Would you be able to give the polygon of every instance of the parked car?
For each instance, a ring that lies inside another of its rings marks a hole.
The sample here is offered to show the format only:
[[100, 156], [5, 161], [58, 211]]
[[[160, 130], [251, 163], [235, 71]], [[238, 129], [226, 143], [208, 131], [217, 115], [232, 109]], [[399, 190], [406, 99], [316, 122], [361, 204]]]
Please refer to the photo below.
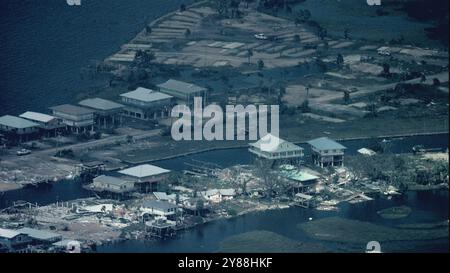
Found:
[[268, 38], [265, 34], [261, 33], [257, 34], [256, 34], [253, 36], [257, 39], [263, 40], [267, 40]]
[[19, 156], [27, 155], [31, 153], [31, 151], [27, 149], [22, 149], [16, 152], [18, 153], [15, 153]]

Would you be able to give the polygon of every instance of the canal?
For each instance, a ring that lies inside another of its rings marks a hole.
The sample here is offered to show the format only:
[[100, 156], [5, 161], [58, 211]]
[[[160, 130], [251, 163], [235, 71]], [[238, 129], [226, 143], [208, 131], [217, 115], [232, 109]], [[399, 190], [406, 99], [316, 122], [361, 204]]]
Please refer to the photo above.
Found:
[[[405, 196], [395, 197], [389, 200], [383, 197], [367, 202], [356, 204], [341, 204], [339, 211], [322, 211], [302, 209], [297, 207], [279, 210], [274, 210], [253, 213], [231, 219], [224, 219], [206, 224], [180, 234], [176, 239], [168, 240], [147, 242], [131, 240], [105, 245], [98, 247], [98, 252], [215, 252], [220, 251], [220, 243], [228, 237], [246, 232], [258, 230], [270, 231], [294, 240], [304, 242], [316, 242], [300, 230], [296, 225], [312, 219], [318, 219], [332, 216], [368, 222], [385, 226], [395, 226], [400, 224], [427, 223], [448, 220], [449, 195], [447, 190], [434, 190], [436, 191], [408, 192]], [[85, 191], [78, 182], [71, 181], [61, 181], [48, 188], [27, 188], [4, 193], [0, 198], [0, 207], [5, 207], [18, 200], [24, 200], [43, 205], [59, 201], [66, 201], [91, 196], [89, 192]], [[245, 148], [210, 151], [166, 160], [153, 162], [153, 164], [166, 168], [179, 171], [186, 168], [184, 161], [198, 160], [216, 163], [223, 167], [239, 164], [251, 164], [251, 155]], [[390, 144], [390, 151], [394, 153], [401, 153], [410, 152], [414, 145], [422, 145], [426, 148], [439, 148], [444, 150], [448, 148], [448, 134], [416, 136], [398, 138], [390, 138], [383, 140]], [[420, 241], [412, 240], [383, 244], [383, 250], [387, 252], [448, 252], [448, 238], [436, 240]], [[382, 209], [402, 205], [412, 207], [412, 214], [405, 219], [390, 220], [382, 219], [376, 212]], [[355, 154], [359, 148], [370, 146], [374, 141], [380, 142], [384, 139], [362, 139], [341, 141], [347, 148], [347, 154]], [[331, 251], [349, 251], [360, 252], [364, 250], [365, 245], [338, 243], [329, 243], [319, 242]], [[306, 150], [306, 157], [309, 151], [306, 146], [301, 144]]]

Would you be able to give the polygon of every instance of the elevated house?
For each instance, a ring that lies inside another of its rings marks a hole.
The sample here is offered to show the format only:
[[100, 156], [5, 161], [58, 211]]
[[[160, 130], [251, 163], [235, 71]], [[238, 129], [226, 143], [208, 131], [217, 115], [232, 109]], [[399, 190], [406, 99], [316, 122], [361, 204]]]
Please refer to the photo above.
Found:
[[170, 111], [173, 101], [173, 96], [142, 87], [139, 87], [135, 90], [130, 92], [124, 93], [120, 95], [121, 101], [125, 106], [123, 112], [124, 115], [134, 118], [145, 120], [155, 120], [169, 116]]
[[171, 79], [167, 81], [158, 85], [159, 91], [166, 94], [170, 95], [176, 98], [176, 104], [184, 104], [190, 106], [192, 106], [194, 102], [194, 97], [202, 97], [203, 103], [204, 104], [206, 103], [207, 95], [207, 89], [203, 87], [198, 86], [194, 84], [176, 80]]
[[9, 252], [13, 252], [18, 251], [25, 248], [30, 244], [32, 243], [32, 239], [26, 234], [18, 231], [16, 230], [6, 229], [0, 228], [0, 250], [2, 249], [5, 251]]
[[281, 165], [280, 168], [279, 175], [286, 180], [289, 184], [292, 190], [293, 194], [300, 193], [308, 192], [313, 190], [317, 183], [319, 179], [319, 177], [311, 173], [304, 170], [299, 169], [294, 166], [290, 165]]
[[298, 164], [302, 162], [302, 159], [304, 155], [304, 149], [299, 146], [287, 141], [286, 141], [271, 134], [267, 134], [258, 141], [250, 144], [249, 151], [257, 157], [264, 160], [268, 160], [275, 161], [279, 163], [294, 163]]
[[119, 173], [123, 175], [125, 180], [133, 181], [135, 186], [139, 191], [144, 192], [153, 192], [158, 190], [158, 184], [164, 181], [167, 177], [170, 172], [169, 170], [158, 167], [153, 165], [148, 164], [139, 165], [119, 171]]
[[344, 152], [346, 147], [340, 144], [333, 140], [326, 137], [319, 138], [308, 141], [308, 143], [311, 147], [312, 160], [314, 164], [318, 166], [323, 168], [328, 167], [339, 167], [344, 165]]
[[98, 192], [102, 193], [111, 194], [119, 197], [124, 196], [131, 192], [135, 191], [134, 182], [125, 180], [117, 177], [109, 176], [105, 175], [101, 175], [94, 178], [93, 183], [88, 186], [89, 189]]
[[212, 189], [205, 191], [200, 192], [200, 195], [206, 199], [207, 200], [213, 203], [219, 203], [226, 200], [230, 200], [233, 199], [236, 194], [235, 190], [230, 188], [231, 189]]
[[58, 118], [54, 116], [42, 113], [30, 111], [29, 111], [22, 113], [19, 117], [26, 119], [30, 121], [38, 124], [41, 132], [43, 135], [47, 137], [56, 136], [59, 130], [60, 129], [66, 126], [62, 124]]
[[54, 243], [62, 240], [62, 236], [56, 233], [51, 232], [47, 231], [30, 228], [22, 228], [16, 231], [19, 232], [23, 234], [26, 234], [31, 240], [33, 245], [50, 245]]
[[66, 127], [71, 131], [77, 134], [86, 132], [93, 131], [94, 127], [94, 110], [82, 107], [69, 104], [65, 104], [56, 106], [50, 108], [52, 111], [53, 116], [59, 118]]
[[23, 118], [18, 117], [9, 115], [4, 116], [0, 117], [0, 131], [5, 137], [11, 141], [16, 142], [21, 142], [30, 140], [38, 136], [39, 128], [39, 124], [36, 123]]
[[95, 125], [100, 128], [112, 128], [120, 125], [121, 121], [121, 114], [125, 106], [121, 104], [108, 100], [100, 98], [91, 98], [80, 101], [78, 104], [94, 111], [94, 117]]
[[147, 200], [142, 203], [140, 210], [142, 214], [143, 215], [162, 216], [167, 218], [171, 218], [171, 216], [175, 216], [177, 210], [177, 206], [167, 201], [151, 200]]

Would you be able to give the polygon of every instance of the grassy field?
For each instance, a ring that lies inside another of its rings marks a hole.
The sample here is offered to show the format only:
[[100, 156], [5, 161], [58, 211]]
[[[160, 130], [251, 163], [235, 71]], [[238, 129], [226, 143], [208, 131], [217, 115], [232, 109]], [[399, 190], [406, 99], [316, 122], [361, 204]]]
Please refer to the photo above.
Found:
[[434, 228], [419, 229], [405, 229], [393, 228], [355, 220], [350, 220], [337, 217], [330, 217], [299, 224], [298, 227], [305, 232], [311, 237], [315, 239], [327, 241], [340, 242], [359, 243], [364, 244], [370, 241], [375, 240], [380, 242], [414, 240], [430, 240], [444, 238], [448, 238], [448, 222], [446, 226], [439, 225]]
[[350, 31], [350, 37], [377, 41], [382, 40], [389, 41], [403, 36], [406, 43], [410, 43], [421, 46], [439, 46], [438, 42], [429, 39], [426, 35], [424, 28], [431, 27], [431, 23], [426, 23], [413, 20], [409, 18], [405, 14], [390, 8], [383, 8], [388, 14], [381, 16], [376, 15], [377, 7], [367, 5], [366, 1], [356, 0], [343, 0], [339, 1], [319, 0], [308, 0], [296, 6], [296, 9], [308, 9], [311, 13], [311, 20], [317, 21], [319, 24], [327, 29], [329, 34], [334, 36], [343, 37], [344, 31], [347, 27]]
[[317, 244], [309, 244], [301, 243], [275, 233], [267, 231], [253, 231], [229, 237], [221, 242], [221, 246], [219, 252], [242, 253], [290, 253], [309, 252], [307, 253], [316, 252], [326, 252], [326, 249]]

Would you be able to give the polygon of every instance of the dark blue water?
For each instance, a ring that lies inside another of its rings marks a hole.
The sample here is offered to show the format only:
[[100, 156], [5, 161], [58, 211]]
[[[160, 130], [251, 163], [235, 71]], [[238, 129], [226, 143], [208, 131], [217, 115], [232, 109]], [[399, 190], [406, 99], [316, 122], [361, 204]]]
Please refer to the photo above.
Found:
[[[448, 219], [448, 210], [449, 200], [448, 191], [428, 191], [424, 192], [410, 192], [405, 196], [389, 200], [382, 198], [378, 198], [373, 201], [357, 204], [343, 204], [339, 212], [330, 212], [304, 209], [296, 207], [280, 210], [276, 210], [254, 213], [227, 220], [220, 220], [200, 226], [182, 233], [178, 238], [169, 240], [148, 242], [132, 240], [101, 246], [97, 250], [102, 252], [219, 252], [221, 242], [228, 237], [242, 233], [257, 230], [264, 230], [273, 232], [301, 242], [309, 242], [322, 243], [329, 251], [340, 251], [363, 252], [366, 246], [365, 244], [344, 244], [321, 242], [311, 239], [299, 229], [295, 225], [308, 221], [310, 217], [314, 219], [335, 216], [390, 226], [409, 223], [443, 221]], [[415, 241], [412, 237], [410, 241], [387, 243], [382, 243], [382, 251], [387, 252], [448, 252], [449, 248], [448, 238], [444, 239], [424, 241]], [[407, 218], [395, 220], [386, 220], [379, 217], [376, 211], [401, 204], [412, 208], [412, 213]]]
[[162, 15], [178, 8], [181, 3], [190, 4], [190, 0], [82, 0], [82, 5], [78, 7], [67, 5], [65, 0], [1, 0], [0, 8], [0, 115], [9, 114], [17, 115], [27, 110], [46, 111], [49, 106], [64, 103], [71, 102], [79, 91], [85, 87], [104, 85], [105, 81], [81, 79], [80, 69], [89, 64], [91, 60], [102, 60], [120, 49], [121, 45], [127, 42], [143, 29], [145, 24]]
[[[27, 188], [18, 190], [10, 191], [0, 195], [0, 208], [10, 206], [13, 201], [24, 200], [42, 205], [53, 203], [57, 201], [66, 201], [86, 197], [90, 197], [91, 193], [83, 189], [80, 183], [72, 181], [63, 181], [58, 183], [54, 183], [51, 187], [38, 189], [34, 188]], [[175, 171], [181, 171], [189, 168], [183, 163], [198, 160], [214, 163], [223, 167], [227, 167], [239, 164], [250, 164], [252, 161], [252, 155], [248, 152], [247, 148], [237, 148], [235, 149], [228, 149], [205, 152], [171, 159], [152, 162], [152, 164]], [[427, 148], [439, 148], [443, 150], [448, 149], [448, 134], [438, 134], [440, 135], [416, 136], [401, 138], [388, 138], [390, 145], [390, 151], [394, 153], [411, 152], [412, 146], [420, 144]], [[381, 142], [381, 139], [376, 140], [372, 139], [362, 139], [360, 140], [354, 140], [342, 141], [341, 143], [347, 147], [346, 154], [356, 154], [358, 149], [368, 146], [375, 141]], [[305, 159], [309, 154], [309, 149], [307, 145], [301, 144], [305, 149]]]

